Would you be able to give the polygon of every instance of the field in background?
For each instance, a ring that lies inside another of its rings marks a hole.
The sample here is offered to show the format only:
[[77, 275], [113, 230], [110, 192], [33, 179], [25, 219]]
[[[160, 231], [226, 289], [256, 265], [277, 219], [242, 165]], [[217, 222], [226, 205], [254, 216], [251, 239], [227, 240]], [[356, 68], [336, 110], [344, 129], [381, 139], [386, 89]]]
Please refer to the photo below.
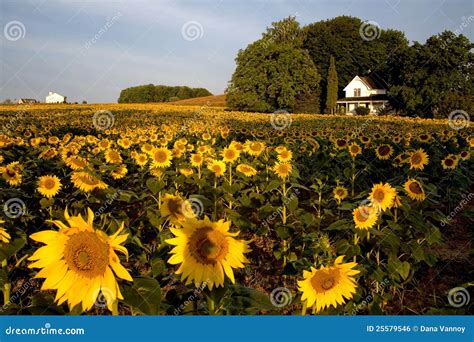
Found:
[[[120, 257], [120, 261], [134, 281], [119, 280], [119, 286], [125, 298], [117, 303], [121, 314], [300, 314], [303, 306], [297, 283], [310, 268], [331, 265], [339, 255], [347, 262], [356, 261], [358, 271], [356, 293], [349, 299], [324, 311], [329, 314], [463, 314], [471, 309], [467, 306], [456, 306], [448, 296], [452, 288], [467, 288], [472, 277], [472, 171], [473, 130], [469, 123], [387, 117], [357, 117], [297, 114], [263, 114], [224, 111], [214, 107], [225, 102], [223, 96], [211, 97], [211, 106], [205, 98], [180, 101], [175, 104], [145, 104], [0, 106], [0, 202], [4, 209], [0, 214], [1, 225], [11, 237], [9, 243], [1, 242], [0, 260], [4, 260], [0, 285], [10, 284], [12, 294], [24, 288], [15, 303], [3, 303], [5, 314], [66, 314], [70, 308], [55, 303], [55, 290], [40, 291], [44, 279], [33, 278], [39, 270], [28, 268], [28, 258], [43, 245], [29, 238], [35, 232], [52, 229], [49, 219], [65, 221], [64, 210], [85, 216], [88, 207], [94, 214], [94, 226], [111, 236], [124, 221], [129, 258]], [[240, 232], [238, 238], [249, 242], [245, 267], [234, 269], [235, 284], [227, 277], [223, 288], [215, 289], [196, 287], [183, 281], [175, 273], [179, 266], [169, 263], [172, 246], [165, 241], [173, 237], [172, 229], [191, 218], [230, 221], [232, 232]], [[373, 206], [373, 187], [382, 183], [395, 191], [397, 200], [367, 216], [359, 209]], [[62, 186], [50, 199], [38, 190], [39, 176], [56, 175]], [[167, 196], [177, 196], [181, 204], [175, 208], [178, 222], [165, 209]], [[107, 305], [96, 301], [89, 314], [107, 314]]]
[[202, 106], [224, 107], [226, 107], [226, 95], [218, 95], [214, 96], [210, 96], [188, 99], [171, 102], [172, 104], [181, 105]]

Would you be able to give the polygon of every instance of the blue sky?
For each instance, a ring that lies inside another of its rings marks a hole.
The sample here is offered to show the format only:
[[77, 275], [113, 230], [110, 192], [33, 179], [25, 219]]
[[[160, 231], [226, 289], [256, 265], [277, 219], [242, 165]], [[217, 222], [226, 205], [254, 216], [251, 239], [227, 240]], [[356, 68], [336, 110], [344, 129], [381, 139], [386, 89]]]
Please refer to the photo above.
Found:
[[340, 15], [350, 15], [377, 22], [382, 28], [394, 28], [404, 32], [409, 40], [424, 42], [429, 36], [447, 30], [460, 30], [473, 41], [474, 22], [474, 2], [470, 0], [298, 0], [291, 1], [209, 0], [198, 1], [122, 0], [0, 0], [0, 68], [0, 99], [25, 97], [43, 100], [50, 90], [68, 96], [68, 101], [116, 102], [122, 88], [147, 83], [204, 87], [216, 94], [222, 94], [235, 67], [234, 59], [238, 50], [258, 38], [270, 23], [291, 15], [296, 16], [302, 25]]

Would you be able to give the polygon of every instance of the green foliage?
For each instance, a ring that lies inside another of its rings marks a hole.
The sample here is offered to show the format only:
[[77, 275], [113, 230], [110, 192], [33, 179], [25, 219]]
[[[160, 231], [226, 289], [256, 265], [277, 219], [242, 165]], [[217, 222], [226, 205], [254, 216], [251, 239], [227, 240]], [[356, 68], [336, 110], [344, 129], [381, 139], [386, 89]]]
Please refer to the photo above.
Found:
[[468, 39], [462, 35], [457, 36], [451, 32], [447, 31], [438, 35], [430, 37], [424, 45], [416, 43], [411, 47], [397, 51], [395, 60], [392, 66], [393, 72], [389, 94], [391, 98], [391, 105], [404, 115], [426, 117], [447, 117], [452, 110], [464, 110], [472, 113], [473, 105], [474, 87], [472, 81], [474, 77], [474, 53], [470, 51], [474, 46]]
[[358, 115], [365, 115], [369, 114], [370, 110], [368, 107], [360, 106], [355, 108], [355, 113]]
[[338, 77], [336, 69], [335, 60], [332, 55], [330, 59], [330, 64], [327, 79], [327, 91], [326, 108], [326, 112], [333, 114], [335, 109], [338, 97]]
[[299, 24], [295, 19], [291, 17], [276, 23], [264, 33], [261, 39], [249, 45], [246, 49], [239, 51], [236, 61], [237, 67], [226, 91], [228, 106], [233, 109], [249, 111], [272, 112], [279, 109], [285, 109], [289, 111], [298, 111], [319, 112], [319, 84], [320, 76], [307, 51], [302, 48], [303, 36]]
[[360, 28], [363, 23], [358, 17], [340, 16], [332, 19], [311, 24], [305, 27], [305, 39], [303, 47], [307, 49], [314, 63], [322, 75], [321, 86], [321, 103], [325, 106], [328, 82], [327, 78], [331, 55], [337, 62], [337, 68], [340, 91], [356, 75], [364, 75], [370, 71], [376, 73], [380, 79], [386, 79], [391, 69], [389, 63], [392, 52], [408, 46], [408, 42], [402, 32], [394, 30], [379, 30], [379, 38], [369, 41], [362, 39], [360, 32]]
[[213, 95], [207, 89], [201, 88], [192, 88], [185, 86], [169, 86], [148, 84], [150, 85], [143, 85], [127, 88], [121, 91], [118, 101], [120, 103], [136, 103], [159, 102], [165, 102]]

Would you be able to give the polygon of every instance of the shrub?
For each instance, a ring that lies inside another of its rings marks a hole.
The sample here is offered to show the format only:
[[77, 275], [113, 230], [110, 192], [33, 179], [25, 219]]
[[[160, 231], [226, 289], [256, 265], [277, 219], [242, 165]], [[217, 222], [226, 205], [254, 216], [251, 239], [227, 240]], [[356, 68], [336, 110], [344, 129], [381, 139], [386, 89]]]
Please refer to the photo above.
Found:
[[355, 113], [358, 115], [365, 115], [369, 114], [370, 110], [368, 107], [367, 107], [360, 106], [355, 108]]

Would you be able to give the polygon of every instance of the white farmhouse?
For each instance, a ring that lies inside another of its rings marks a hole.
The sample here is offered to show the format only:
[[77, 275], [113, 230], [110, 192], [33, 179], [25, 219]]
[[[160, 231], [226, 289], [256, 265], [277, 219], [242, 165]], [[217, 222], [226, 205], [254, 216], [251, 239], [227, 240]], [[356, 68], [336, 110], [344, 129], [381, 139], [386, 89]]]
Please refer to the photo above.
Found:
[[338, 112], [351, 113], [355, 113], [355, 108], [360, 107], [368, 107], [371, 113], [376, 113], [378, 108], [386, 106], [388, 103], [388, 98], [386, 94], [387, 90], [383, 82], [379, 81], [374, 77], [368, 76], [355, 76], [344, 89], [346, 97], [337, 101]]
[[46, 103], [66, 103], [66, 99], [68, 98], [57, 93], [49, 92], [48, 96], [46, 96]]

